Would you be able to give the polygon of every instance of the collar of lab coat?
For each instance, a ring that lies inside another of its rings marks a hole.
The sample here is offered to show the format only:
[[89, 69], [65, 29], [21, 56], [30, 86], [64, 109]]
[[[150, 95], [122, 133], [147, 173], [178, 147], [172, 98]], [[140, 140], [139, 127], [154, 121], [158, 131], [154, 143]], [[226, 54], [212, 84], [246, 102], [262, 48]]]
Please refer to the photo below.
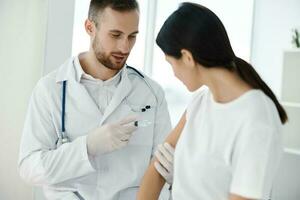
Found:
[[[121, 75], [121, 80], [117, 88], [113, 97], [105, 111], [100, 124], [102, 124], [107, 118], [120, 104], [128, 95], [132, 89], [132, 85], [130, 80], [128, 77], [128, 72], [125, 64], [122, 70]], [[69, 59], [58, 69], [56, 78], [56, 82], [58, 83], [66, 80], [69, 84], [68, 83], [69, 87], [71, 87], [71, 91], [78, 92], [77, 89], [79, 90], [83, 88], [79, 81], [77, 80], [77, 76], [74, 66], [75, 68], [74, 64], [76, 57], [73, 57]], [[76, 85], [79, 84], [78, 89], [75, 85], [71, 84], [70, 83], [74, 82], [75, 80]]]
[[56, 83], [62, 82], [62, 81], [74, 79], [76, 80], [76, 75], [73, 63], [74, 61], [74, 57], [71, 58], [66, 60], [58, 69], [56, 77]]

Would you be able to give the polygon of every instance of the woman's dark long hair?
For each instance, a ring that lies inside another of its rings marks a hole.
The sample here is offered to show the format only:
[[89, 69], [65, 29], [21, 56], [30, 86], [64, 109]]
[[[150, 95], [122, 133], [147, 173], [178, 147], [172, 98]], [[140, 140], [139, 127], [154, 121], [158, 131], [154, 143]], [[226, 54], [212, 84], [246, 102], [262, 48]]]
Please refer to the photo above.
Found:
[[181, 50], [186, 49], [190, 51], [197, 62], [207, 68], [214, 67], [223, 67], [232, 71], [236, 71], [241, 78], [253, 88], [262, 90], [274, 103], [276, 107], [282, 123], [283, 124], [287, 121], [288, 117], [284, 109], [280, 104], [273, 92], [261, 78], [252, 66], [241, 58], [235, 56], [226, 31], [221, 21], [212, 11], [205, 7], [194, 3], [182, 3], [178, 9], [165, 21], [157, 37], [156, 42], [165, 54], [177, 58], [181, 58]]

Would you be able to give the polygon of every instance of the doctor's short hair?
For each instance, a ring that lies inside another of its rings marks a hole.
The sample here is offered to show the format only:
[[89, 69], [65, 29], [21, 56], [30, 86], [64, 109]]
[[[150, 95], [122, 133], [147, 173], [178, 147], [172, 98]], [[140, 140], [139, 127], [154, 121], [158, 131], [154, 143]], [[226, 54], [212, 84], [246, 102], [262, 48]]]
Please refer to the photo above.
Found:
[[109, 7], [114, 10], [122, 12], [134, 10], [139, 10], [139, 6], [137, 1], [135, 0], [91, 0], [89, 8], [88, 17], [88, 19], [96, 23], [99, 15], [105, 8]]

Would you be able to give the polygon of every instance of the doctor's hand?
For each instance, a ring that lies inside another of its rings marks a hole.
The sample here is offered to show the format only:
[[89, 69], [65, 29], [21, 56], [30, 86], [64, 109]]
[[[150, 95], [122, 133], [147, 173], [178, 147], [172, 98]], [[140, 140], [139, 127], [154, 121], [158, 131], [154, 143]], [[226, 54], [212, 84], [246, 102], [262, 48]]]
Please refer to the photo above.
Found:
[[108, 153], [121, 148], [127, 145], [130, 137], [131, 137], [133, 133], [137, 128], [135, 121], [137, 121], [137, 116], [133, 115], [127, 117], [116, 123], [109, 123], [95, 129], [88, 134], [87, 139], [87, 150], [89, 155], [94, 156], [99, 156], [97, 155]]
[[164, 143], [163, 145], [159, 145], [157, 150], [155, 153], [156, 159], [157, 157], [158, 162], [156, 161], [155, 160], [154, 165], [159, 174], [165, 179], [168, 184], [172, 185], [173, 181], [173, 167], [174, 149], [169, 143]]

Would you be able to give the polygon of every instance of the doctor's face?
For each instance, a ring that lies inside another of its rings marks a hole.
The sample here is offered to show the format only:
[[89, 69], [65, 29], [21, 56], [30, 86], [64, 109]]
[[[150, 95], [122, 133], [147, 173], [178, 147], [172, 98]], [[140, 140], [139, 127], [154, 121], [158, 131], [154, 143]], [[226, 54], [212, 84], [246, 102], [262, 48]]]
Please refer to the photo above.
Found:
[[95, 25], [95, 34], [91, 37], [92, 41], [91, 47], [98, 61], [108, 68], [114, 70], [120, 70], [124, 65], [136, 41], [136, 37], [138, 32], [139, 16], [139, 11], [137, 10], [126, 11], [120, 12], [107, 7], [102, 12], [98, 17], [98, 21]]

